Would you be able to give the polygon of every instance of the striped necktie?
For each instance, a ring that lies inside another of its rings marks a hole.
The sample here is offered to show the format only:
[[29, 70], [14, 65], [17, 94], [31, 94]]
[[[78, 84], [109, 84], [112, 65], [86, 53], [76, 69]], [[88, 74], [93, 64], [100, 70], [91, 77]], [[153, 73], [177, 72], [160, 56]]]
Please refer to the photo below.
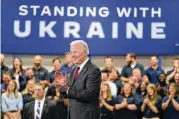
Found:
[[36, 112], [36, 118], [34, 119], [40, 119], [40, 102], [38, 102], [38, 104]]

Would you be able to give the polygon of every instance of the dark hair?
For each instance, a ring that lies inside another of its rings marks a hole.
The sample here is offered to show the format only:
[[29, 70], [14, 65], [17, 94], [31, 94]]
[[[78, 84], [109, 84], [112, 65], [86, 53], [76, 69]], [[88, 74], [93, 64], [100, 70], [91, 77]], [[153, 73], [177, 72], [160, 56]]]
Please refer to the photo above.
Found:
[[14, 64], [15, 59], [19, 59], [20, 63], [21, 63], [20, 66], [20, 68], [21, 72], [23, 68], [22, 67], [22, 61], [19, 57], [15, 57], [13, 60], [13, 70], [12, 68], [14, 74], [16, 70]]
[[129, 85], [130, 86], [131, 94], [129, 95], [133, 95], [135, 92], [134, 91], [134, 87], [128, 82], [127, 82], [123, 84], [121, 89], [121, 93], [120, 91], [121, 95], [126, 95], [124, 93], [124, 89], [125, 85]]
[[110, 56], [106, 56], [105, 55], [104, 60], [106, 59], [110, 59], [109, 58], [113, 61], [113, 58]]
[[154, 55], [150, 57], [151, 60], [152, 57], [156, 57], [158, 61], [159, 56], [158, 55]]
[[129, 57], [136, 59], [136, 57], [135, 53], [134, 53], [131, 52], [127, 54], [131, 56]]
[[146, 93], [147, 91], [147, 87], [149, 83], [150, 82], [145, 81], [142, 81], [142, 82], [140, 82], [138, 87], [136, 91], [136, 92], [140, 94], [141, 93], [141, 89], [140, 88], [143, 82], [144, 83], [145, 83], [146, 87]]
[[109, 75], [110, 74], [106, 71], [101, 71], [101, 73], [106, 73], [107, 75], [108, 77]]
[[53, 59], [52, 62], [53, 63], [57, 60], [61, 63], [60, 57], [57, 57]]
[[169, 94], [169, 90], [170, 86], [173, 86], [176, 92], [175, 95], [178, 96], [178, 94], [177, 85], [174, 83], [170, 83], [168, 87], [168, 96]]

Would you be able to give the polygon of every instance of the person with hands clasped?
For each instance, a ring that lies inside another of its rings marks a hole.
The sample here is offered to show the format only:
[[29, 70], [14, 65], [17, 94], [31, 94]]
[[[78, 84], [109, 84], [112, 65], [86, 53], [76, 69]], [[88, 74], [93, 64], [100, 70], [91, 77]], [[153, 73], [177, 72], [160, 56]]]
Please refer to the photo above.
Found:
[[172, 83], [169, 85], [168, 92], [168, 96], [165, 96], [163, 99], [162, 108], [164, 112], [163, 115], [163, 119], [179, 119], [179, 98], [177, 92], [176, 84]]
[[141, 111], [143, 112], [143, 118], [141, 119], [160, 119], [160, 114], [161, 104], [162, 100], [160, 96], [158, 96], [156, 88], [154, 84], [149, 84], [147, 87], [147, 97], [145, 98], [141, 107]]
[[103, 82], [102, 85], [100, 95], [100, 101], [101, 115], [101, 119], [113, 119], [114, 117], [113, 113], [114, 109], [113, 103], [114, 101], [112, 96], [110, 87], [108, 83], [107, 82]]
[[16, 57], [16, 58], [13, 59], [13, 68], [8, 71], [10, 72], [12, 79], [14, 79], [15, 80], [17, 84], [17, 88], [19, 92], [23, 91], [25, 89], [26, 83], [26, 78], [25, 71], [22, 66], [22, 62], [21, 59]]
[[116, 109], [115, 115], [116, 119], [139, 119], [138, 111], [140, 107], [140, 103], [139, 98], [135, 95], [134, 94], [134, 89], [131, 85], [130, 83], [125, 83], [122, 88], [121, 91], [121, 95], [118, 95], [115, 101], [115, 111]]

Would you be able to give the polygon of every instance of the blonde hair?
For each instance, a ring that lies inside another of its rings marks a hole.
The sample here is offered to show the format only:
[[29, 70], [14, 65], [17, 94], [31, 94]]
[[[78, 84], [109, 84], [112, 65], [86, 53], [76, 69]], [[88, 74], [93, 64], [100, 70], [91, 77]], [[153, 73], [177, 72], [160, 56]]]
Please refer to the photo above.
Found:
[[[10, 80], [9, 84], [8, 85], [9, 87], [10, 82], [13, 82], [15, 85], [13, 92], [15, 96], [16, 100], [17, 99], [19, 95], [18, 94], [17, 88], [17, 84], [15, 80]], [[7, 87], [7, 91], [6, 94], [8, 98], [10, 95], [9, 90]]]
[[178, 95], [177, 85], [174, 83], [170, 83], [168, 89], [168, 97], [169, 95], [169, 90], [170, 86], [174, 87], [175, 91], [176, 91], [175, 96], [179, 96]]
[[120, 94], [121, 93], [123, 96], [124, 94], [124, 87], [125, 85], [129, 85], [131, 90], [131, 94], [130, 95], [132, 94], [132, 96], [135, 92], [133, 87], [129, 82], [125, 82], [122, 87], [121, 90]]
[[[108, 83], [107, 82], [103, 82], [102, 85], [103, 86], [104, 85], [108, 86], [107, 95], [107, 100], [110, 101], [112, 100], [112, 95], [110, 87]], [[103, 94], [103, 91], [101, 89], [100, 91], [100, 95], [102, 98]]]
[[148, 95], [148, 92], [147, 94], [148, 99], [149, 97], [150, 103], [151, 101], [153, 105], [154, 105], [157, 99], [158, 94], [157, 93], [156, 86], [154, 84], [150, 84], [146, 87], [152, 89], [153, 91], [153, 95], [154, 95], [152, 99], [151, 96]]

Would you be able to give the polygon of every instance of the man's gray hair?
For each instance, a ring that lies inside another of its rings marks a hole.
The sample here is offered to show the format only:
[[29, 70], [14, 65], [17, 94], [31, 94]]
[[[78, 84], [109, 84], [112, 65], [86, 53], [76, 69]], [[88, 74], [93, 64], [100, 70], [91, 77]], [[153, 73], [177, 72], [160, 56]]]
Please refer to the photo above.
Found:
[[74, 40], [76, 41], [73, 41], [70, 43], [70, 47], [75, 44], [81, 44], [81, 47], [85, 50], [87, 50], [87, 55], [89, 55], [89, 50], [88, 46], [86, 42], [82, 40]]

